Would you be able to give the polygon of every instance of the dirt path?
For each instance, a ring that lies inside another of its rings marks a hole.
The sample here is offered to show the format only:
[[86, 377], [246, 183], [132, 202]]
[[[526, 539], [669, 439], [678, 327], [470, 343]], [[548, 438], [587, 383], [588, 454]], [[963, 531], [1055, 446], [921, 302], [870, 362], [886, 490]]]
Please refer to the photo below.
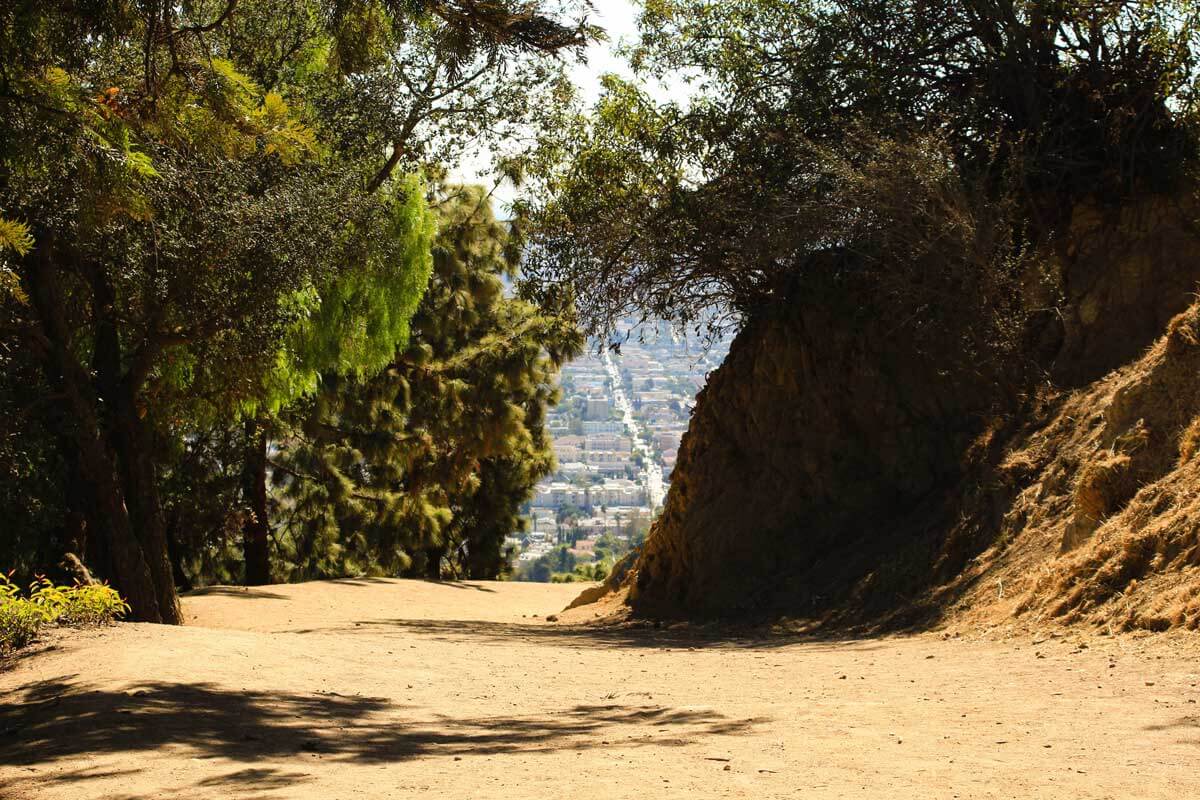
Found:
[[186, 600], [187, 628], [135, 625], [58, 637], [0, 672], [0, 798], [388, 798], [419, 795], [461, 798], [949, 798], [1200, 798], [1200, 638], [1140, 638], [1077, 637], [975, 641], [937, 635], [841, 642], [770, 640], [712, 641], [669, 630], [596, 630], [544, 621], [574, 595], [578, 587], [518, 584], [441, 585], [398, 581], [343, 581], [251, 590], [223, 590]]

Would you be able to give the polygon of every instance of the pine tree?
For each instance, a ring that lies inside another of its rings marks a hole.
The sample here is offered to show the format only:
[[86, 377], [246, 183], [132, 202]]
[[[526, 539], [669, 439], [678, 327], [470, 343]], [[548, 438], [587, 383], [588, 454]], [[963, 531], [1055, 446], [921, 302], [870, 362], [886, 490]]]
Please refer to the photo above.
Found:
[[496, 577], [506, 565], [502, 539], [518, 527], [517, 512], [538, 480], [553, 467], [553, 456], [544, 427], [545, 409], [558, 398], [554, 380], [559, 364], [579, 351], [582, 340], [567, 315], [548, 314], [525, 302], [506, 296], [504, 280], [513, 278], [515, 249], [507, 228], [495, 220], [487, 198], [480, 187], [448, 187], [436, 197], [442, 222], [434, 253], [434, 274], [413, 322], [411, 340], [386, 371], [369, 381], [333, 380], [299, 416], [275, 463], [287, 561], [296, 577], [368, 573]]

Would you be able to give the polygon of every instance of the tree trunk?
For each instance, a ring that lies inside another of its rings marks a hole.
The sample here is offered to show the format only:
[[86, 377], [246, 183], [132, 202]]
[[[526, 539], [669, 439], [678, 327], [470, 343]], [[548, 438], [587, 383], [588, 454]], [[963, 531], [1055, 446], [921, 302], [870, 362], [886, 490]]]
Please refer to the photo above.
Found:
[[426, 550], [425, 572], [428, 580], [441, 581], [441, 567], [442, 559], [445, 554], [444, 548], [430, 548]]
[[[104, 435], [111, 420], [99, 416], [100, 401], [89, 373], [76, 357], [58, 283], [64, 279], [53, 262], [56, 252], [52, 238], [40, 241], [29, 272], [30, 296], [39, 320], [32, 344], [41, 361], [48, 380], [63, 399], [65, 418], [71, 420], [70, 430], [64, 431], [62, 444], [70, 450], [66, 457], [76, 467], [79, 481], [87, 488], [80, 495], [87, 500], [89, 550], [102, 555], [113, 585], [131, 607], [130, 618], [140, 621], [179, 623], [182, 618], [169, 569], [155, 569], [167, 565], [166, 549], [160, 525], [157, 540], [152, 524], [148, 530], [144, 526], [157, 507], [156, 485], [150, 502], [137, 506], [143, 513], [137, 522], [130, 512], [129, 470], [124, 468], [136, 450], [134, 446], [127, 447], [125, 463], [119, 464], [112, 449], [117, 437]], [[113, 343], [98, 326], [95, 345], [100, 351], [102, 337], [109, 348]], [[107, 408], [118, 420], [127, 409], [113, 409]]]
[[250, 511], [243, 525], [243, 545], [245, 568], [245, 584], [249, 586], [271, 584], [269, 549], [269, 521], [267, 503], [266, 470], [267, 466], [267, 441], [266, 428], [254, 420], [247, 420], [245, 425], [246, 435], [246, 447], [243, 474], [243, 498]]
[[142, 551], [152, 579], [158, 607], [159, 621], [171, 624], [181, 624], [182, 616], [169, 558], [164, 517], [160, 499], [151, 428], [145, 421], [137, 397], [139, 377], [122, 369], [122, 354], [118, 329], [113, 316], [115, 295], [103, 270], [93, 267], [87, 272], [92, 291], [94, 327], [93, 364], [98, 392], [107, 412], [104, 422], [110, 447], [116, 453], [125, 505], [130, 527]]
[[139, 621], [176, 623], [180, 622], [178, 607], [162, 609], [160, 595], [142, 546], [135, 534], [121, 486], [117, 478], [117, 470], [99, 438], [84, 430], [77, 438], [84, 476], [95, 488], [96, 502], [88, 515], [92, 538], [102, 539], [110, 560], [112, 584], [130, 606], [130, 618]]
[[76, 554], [89, 568], [94, 577], [107, 581], [112, 581], [113, 567], [109, 544], [111, 537], [98, 530], [92, 531], [91, 511], [96, 505], [93, 484], [84, 477], [80, 461], [79, 449], [75, 443], [75, 435], [69, 426], [63, 426], [56, 438], [56, 446], [66, 464], [65, 475], [65, 513], [64, 528], [69, 531], [65, 541], [67, 550]]
[[157, 472], [151, 449], [148, 445], [149, 436], [145, 425], [134, 415], [132, 419], [125, 419], [121, 427], [122, 442], [120, 451], [126, 472], [127, 501], [134, 529], [139, 538], [154, 581], [162, 622], [172, 624], [182, 624], [182, 614], [169, 557], [164, 516], [158, 491]]

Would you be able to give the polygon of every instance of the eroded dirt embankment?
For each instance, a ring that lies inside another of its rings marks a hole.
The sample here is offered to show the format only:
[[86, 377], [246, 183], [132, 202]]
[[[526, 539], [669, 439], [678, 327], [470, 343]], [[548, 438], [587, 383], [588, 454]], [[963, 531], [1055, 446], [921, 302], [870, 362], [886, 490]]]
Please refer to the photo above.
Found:
[[1190, 306], [1200, 274], [1200, 240], [1190, 207], [1153, 198], [1125, 210], [1082, 209], [1019, 287], [1028, 316], [1025, 343], [1003, 364], [963, 361], [959, 342], [969, 340], [971, 315], [953, 318], [951, 302], [936, 312], [953, 320], [942, 340], [921, 339], [920, 317], [889, 307], [876, 289], [842, 285], [839, 296], [856, 302], [855, 314], [798, 290], [746, 326], [701, 396], [680, 452], [665, 510], [625, 584], [633, 610], [652, 617], [759, 615], [858, 625], [924, 625], [958, 619], [989, 623], [1007, 619], [1082, 621], [1122, 628], [1200, 627], [1200, 376], [1200, 311]]

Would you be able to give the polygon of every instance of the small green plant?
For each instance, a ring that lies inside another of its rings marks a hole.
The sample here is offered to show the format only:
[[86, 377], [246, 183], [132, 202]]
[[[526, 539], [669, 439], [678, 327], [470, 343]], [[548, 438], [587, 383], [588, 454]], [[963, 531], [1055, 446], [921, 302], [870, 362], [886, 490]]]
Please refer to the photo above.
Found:
[[129, 612], [129, 607], [114, 589], [106, 585], [57, 586], [45, 577], [38, 577], [31, 586], [27, 597], [23, 596], [18, 586], [12, 582], [11, 577], [0, 573], [0, 652], [17, 649], [30, 643], [43, 625], [54, 624], [77, 626], [107, 624]]
[[36, 636], [38, 630], [45, 621], [43, 612], [31, 602], [21, 597], [18, 589], [5, 575], [0, 575], [0, 652], [25, 646]]

